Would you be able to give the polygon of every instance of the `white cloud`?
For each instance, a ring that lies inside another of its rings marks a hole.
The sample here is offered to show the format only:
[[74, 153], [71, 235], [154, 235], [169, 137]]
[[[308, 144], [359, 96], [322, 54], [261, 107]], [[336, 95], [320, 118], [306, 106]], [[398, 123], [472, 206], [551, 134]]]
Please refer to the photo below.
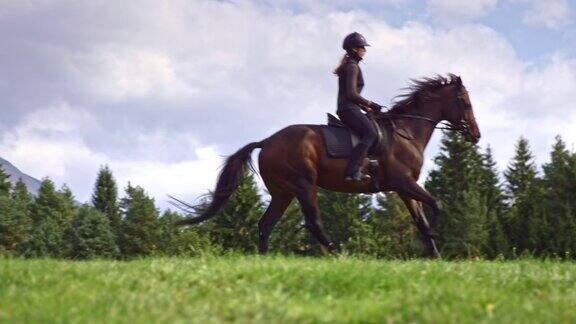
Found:
[[[26, 173], [38, 178], [49, 177], [59, 185], [66, 183], [81, 202], [89, 201], [94, 182], [100, 166], [107, 164], [111, 167], [117, 179], [121, 196], [128, 182], [143, 186], [149, 194], [156, 198], [160, 206], [164, 208], [169, 207], [165, 196], [172, 193], [191, 200], [207, 192], [215, 182], [215, 175], [222, 161], [213, 148], [190, 145], [184, 149], [195, 151], [196, 159], [177, 163], [165, 163], [152, 160], [115, 160], [101, 153], [92, 151], [82, 140], [82, 133], [86, 128], [97, 127], [94, 119], [80, 107], [72, 107], [65, 103], [60, 103], [29, 115], [24, 122], [12, 133], [0, 138], [0, 151], [4, 157]], [[151, 144], [160, 146], [166, 139]]]
[[95, 121], [87, 112], [78, 107], [72, 107], [65, 103], [60, 103], [28, 115], [23, 123], [18, 126], [15, 131], [0, 138], [0, 151], [3, 157], [10, 161], [23, 171], [37, 178], [50, 177], [59, 183], [66, 182], [71, 186], [75, 193], [83, 196], [86, 191], [92, 187], [87, 182], [89, 177], [85, 170], [97, 169], [99, 164], [105, 163], [106, 157], [101, 154], [90, 151], [82, 142], [82, 130], [95, 127]]
[[97, 101], [127, 101], [133, 99], [151, 99], [155, 98], [175, 100], [191, 99], [199, 90], [194, 88], [178, 77], [175, 71], [175, 67], [170, 57], [162, 53], [138, 49], [128, 49], [124, 47], [112, 46], [105, 46], [101, 48], [96, 48], [89, 53], [83, 53], [72, 56], [74, 71], [78, 79], [84, 82], [83, 86], [92, 92]]
[[555, 29], [566, 26], [571, 21], [570, 12], [570, 5], [568, 0], [548, 0], [544, 1], [540, 0], [516, 0], [514, 1], [528, 3], [529, 7], [525, 12], [523, 16], [523, 22], [529, 25], [536, 26], [540, 26], [548, 28]]
[[216, 182], [215, 177], [223, 160], [212, 147], [200, 147], [195, 149], [198, 159], [191, 161], [185, 161], [177, 163], [165, 163], [145, 161], [134, 161], [116, 162], [109, 164], [116, 174], [119, 183], [127, 184], [129, 181], [134, 185], [140, 185], [151, 195], [155, 198], [159, 206], [165, 207], [169, 206], [167, 195], [172, 195], [190, 202], [194, 202], [199, 197], [205, 194], [212, 189]]
[[496, 7], [498, 0], [469, 0], [465, 1], [457, 0], [426, 0], [426, 3], [431, 14], [437, 21], [445, 23], [451, 23], [455, 21], [464, 21], [471, 20], [483, 17], [489, 12]]

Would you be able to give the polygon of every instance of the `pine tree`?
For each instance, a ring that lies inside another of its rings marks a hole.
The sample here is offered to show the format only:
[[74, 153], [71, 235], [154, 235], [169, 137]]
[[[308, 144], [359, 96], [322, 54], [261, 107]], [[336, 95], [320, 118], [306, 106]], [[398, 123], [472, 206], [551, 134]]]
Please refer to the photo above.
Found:
[[256, 252], [258, 241], [258, 222], [264, 211], [256, 183], [252, 174], [246, 172], [243, 177], [237, 189], [232, 195], [223, 210], [210, 222], [206, 225], [210, 228], [210, 235], [216, 244], [220, 245], [226, 249], [234, 249], [246, 252]]
[[504, 174], [507, 181], [507, 188], [508, 198], [512, 200], [512, 202], [516, 199], [527, 193], [529, 188], [536, 180], [536, 176], [537, 172], [534, 161], [534, 158], [531, 152], [527, 139], [521, 137], [518, 141], [515, 148], [515, 155], [513, 158]]
[[118, 192], [116, 182], [113, 176], [112, 172], [108, 166], [105, 166], [100, 168], [94, 187], [92, 198], [92, 203], [95, 208], [105, 214], [108, 218], [112, 229], [116, 236], [118, 236], [121, 222], [118, 201]]
[[31, 238], [25, 248], [25, 254], [29, 256], [42, 256], [61, 257], [67, 255], [67, 247], [63, 236], [66, 229], [69, 225], [75, 213], [73, 198], [71, 191], [65, 186], [60, 191], [56, 191], [54, 184], [49, 178], [44, 178], [41, 184], [38, 195], [31, 207], [31, 217], [33, 226]]
[[13, 223], [12, 217], [12, 213], [9, 196], [11, 187], [11, 183], [9, 182], [9, 178], [0, 165], [0, 251], [4, 250], [8, 250], [12, 249], [12, 239], [11, 235]]
[[62, 214], [62, 226], [66, 228], [71, 223], [74, 218], [76, 214], [76, 208], [75, 204], [74, 197], [69, 187], [65, 183], [57, 193], [59, 204], [59, 209]]
[[44, 178], [41, 183], [39, 191], [37, 196], [32, 207], [32, 218], [35, 225], [40, 223], [44, 220], [52, 217], [58, 220], [59, 223], [65, 223], [64, 216], [56, 212], [60, 210], [60, 200], [54, 184], [49, 178]]
[[[321, 213], [321, 217], [325, 230], [330, 236], [333, 242], [340, 246], [340, 249], [349, 253], [361, 253], [368, 249], [374, 243], [370, 241], [372, 231], [367, 221], [372, 211], [371, 203], [371, 199], [369, 195], [342, 193], [318, 189], [318, 202]], [[321, 248], [319, 244], [316, 244], [315, 249]]]
[[126, 214], [126, 213], [130, 206], [131, 200], [130, 198], [134, 193], [136, 189], [134, 186], [132, 186], [131, 182], [128, 182], [127, 186], [125, 189], [125, 197], [121, 198], [119, 204], [120, 214], [122, 215]]
[[60, 225], [56, 218], [52, 217], [47, 217], [33, 227], [31, 235], [31, 239], [26, 245], [24, 255], [31, 257], [52, 257], [57, 258], [64, 257], [67, 252], [67, 248], [66, 243], [63, 238], [64, 234], [64, 230]]
[[545, 221], [547, 226], [541, 232], [541, 242], [545, 245], [546, 253], [551, 255], [564, 256], [568, 255], [574, 257], [576, 254], [576, 238], [574, 234], [576, 231], [576, 182], [576, 156], [570, 153], [560, 136], [557, 136], [551, 152], [551, 161], [543, 166], [544, 175], [543, 184], [545, 188], [544, 201], [544, 206], [546, 213]]
[[404, 203], [396, 193], [389, 193], [384, 196], [377, 196], [377, 207], [374, 214], [368, 221], [372, 229], [372, 237], [375, 245], [369, 253], [377, 257], [394, 258], [400, 258], [404, 259], [423, 255], [424, 248], [420, 239], [418, 231]]
[[8, 196], [10, 192], [11, 188], [11, 183], [9, 180], [9, 176], [4, 170], [1, 164], [0, 167], [0, 196]]
[[140, 186], [133, 187], [129, 184], [126, 190], [126, 197], [122, 199], [123, 215], [123, 221], [121, 227], [120, 247], [123, 257], [129, 257], [145, 255], [150, 255], [156, 251], [156, 241], [158, 233], [158, 212], [152, 198], [148, 197], [144, 190]]
[[540, 181], [537, 177], [537, 172], [528, 141], [521, 137], [516, 144], [515, 156], [513, 158], [504, 174], [507, 181], [507, 193], [510, 206], [505, 222], [505, 227], [507, 230], [508, 241], [511, 248], [515, 249], [517, 254], [524, 253], [538, 254], [541, 246], [540, 237], [540, 233], [543, 229], [541, 206], [542, 206], [542, 187]]
[[[496, 212], [492, 210], [488, 210], [486, 216], [486, 225], [487, 237], [484, 248], [484, 253], [488, 258], [492, 259], [501, 256], [509, 256], [510, 252], [508, 243], [503, 226], [503, 221], [500, 217]], [[504, 215], [501, 216], [504, 218]]]
[[30, 207], [32, 202], [32, 198], [25, 185], [21, 179], [16, 184], [11, 194], [9, 204], [8, 213], [0, 212], [0, 249], [10, 250], [17, 253], [30, 239], [31, 223]]
[[116, 244], [107, 216], [99, 211], [88, 205], [84, 205], [77, 210], [77, 214], [66, 234], [66, 238], [70, 246], [70, 256], [74, 259], [111, 258], [119, 256], [119, 250]]
[[176, 221], [180, 220], [182, 217], [177, 213], [170, 210], [166, 210], [158, 220], [159, 228], [158, 233], [157, 244], [158, 251], [163, 254], [169, 255], [173, 255], [178, 253], [173, 253], [175, 247], [173, 245], [176, 240], [176, 238], [180, 235], [181, 231], [180, 227], [174, 225]]
[[159, 232], [157, 240], [158, 252], [164, 255], [174, 256], [179, 255], [194, 256], [199, 255], [203, 252], [211, 251], [214, 252], [214, 249], [206, 235], [201, 234], [197, 227], [182, 228], [175, 225], [176, 221], [182, 218], [182, 217], [179, 213], [168, 210], [162, 214], [159, 220]]
[[503, 212], [506, 208], [505, 197], [502, 186], [497, 167], [493, 157], [492, 151], [490, 146], [488, 146], [485, 152], [482, 156], [482, 167], [483, 165], [480, 187], [484, 197], [486, 198], [486, 202], [488, 206], [489, 212], [496, 211], [498, 214]]
[[484, 249], [485, 255], [490, 258], [494, 258], [500, 255], [505, 256], [508, 254], [508, 246], [503, 225], [506, 211], [505, 196], [502, 188], [495, 161], [494, 161], [491, 148], [488, 146], [485, 153], [482, 156], [483, 171], [480, 184], [481, 191], [486, 207], [486, 220], [487, 240]]
[[486, 216], [487, 210], [482, 193], [483, 189], [481, 183], [484, 173], [481, 156], [476, 146], [467, 141], [461, 134], [455, 132], [451, 133], [445, 133], [442, 139], [440, 153], [434, 159], [437, 167], [429, 173], [425, 186], [432, 195], [439, 199], [443, 206], [443, 212], [437, 223], [435, 230], [438, 234], [438, 244], [442, 254], [448, 257], [474, 256], [482, 254], [482, 250], [486, 243]]

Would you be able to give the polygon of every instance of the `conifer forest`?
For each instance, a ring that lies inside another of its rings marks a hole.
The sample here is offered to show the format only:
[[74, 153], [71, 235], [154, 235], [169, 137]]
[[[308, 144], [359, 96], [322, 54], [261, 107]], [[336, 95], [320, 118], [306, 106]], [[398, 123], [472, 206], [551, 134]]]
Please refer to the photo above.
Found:
[[[240, 186], [224, 209], [213, 220], [187, 228], [174, 227], [174, 222], [185, 216], [177, 210], [160, 211], [145, 189], [135, 184], [129, 184], [121, 192], [110, 168], [104, 165], [97, 174], [90, 202], [80, 205], [74, 202], [74, 195], [68, 187], [56, 188], [52, 180], [44, 178], [37, 198], [31, 195], [22, 181], [11, 185], [6, 174], [0, 170], [0, 254], [16, 256], [73, 259], [126, 259], [142, 256], [192, 256], [208, 253], [220, 254], [230, 251], [248, 254], [256, 254], [258, 238], [258, 221], [267, 203], [258, 190], [254, 174], [246, 172]], [[434, 229], [442, 256], [449, 259], [513, 259], [525, 256], [541, 258], [575, 259], [576, 250], [576, 154], [568, 149], [566, 144], [559, 135], [551, 148], [549, 163], [536, 166], [528, 141], [522, 137], [516, 142], [515, 153], [502, 173], [498, 170], [490, 147], [484, 150], [465, 140], [459, 133], [443, 133], [440, 151], [434, 158], [434, 166], [425, 178], [425, 188], [441, 202], [443, 211]], [[402, 202], [394, 193], [371, 195], [345, 194], [320, 190], [319, 201], [324, 226], [342, 253], [389, 259], [406, 259], [423, 257], [423, 251], [416, 228]], [[269, 249], [273, 253], [296, 255], [322, 255], [322, 251], [303, 226], [303, 218], [298, 203], [294, 201], [272, 232]], [[195, 208], [199, 211], [209, 202], [208, 194]]]

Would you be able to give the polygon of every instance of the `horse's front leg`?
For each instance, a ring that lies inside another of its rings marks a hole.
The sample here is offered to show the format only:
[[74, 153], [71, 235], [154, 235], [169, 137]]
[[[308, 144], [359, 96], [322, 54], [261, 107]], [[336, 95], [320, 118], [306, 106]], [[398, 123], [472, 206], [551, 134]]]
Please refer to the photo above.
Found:
[[429, 224], [422, 208], [421, 203], [415, 200], [402, 195], [400, 195], [412, 217], [414, 222], [418, 229], [426, 246], [428, 254], [431, 257], [436, 258], [440, 257], [436, 244], [434, 240], [431, 228]]
[[[432, 196], [414, 180], [410, 179], [406, 179], [405, 181], [401, 182], [401, 186], [396, 190], [404, 202], [410, 213], [425, 242], [430, 256], [435, 257], [439, 257], [439, 253], [434, 240], [431, 227], [435, 224], [441, 211], [437, 200]], [[424, 203], [431, 207], [433, 213], [432, 218], [432, 224], [429, 224], [427, 219], [423, 211], [420, 203]]]
[[410, 178], [406, 178], [405, 180], [401, 181], [399, 187], [395, 191], [402, 197], [410, 198], [425, 204], [429, 206], [432, 210], [432, 217], [430, 225], [432, 227], [435, 225], [441, 212], [440, 204], [435, 197], [434, 197], [423, 188], [414, 180]]

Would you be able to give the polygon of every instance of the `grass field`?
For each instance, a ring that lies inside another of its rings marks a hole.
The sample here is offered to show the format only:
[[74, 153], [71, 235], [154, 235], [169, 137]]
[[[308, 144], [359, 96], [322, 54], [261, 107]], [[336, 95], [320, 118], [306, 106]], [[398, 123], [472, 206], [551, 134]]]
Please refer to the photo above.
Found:
[[230, 256], [197, 258], [145, 259], [127, 262], [101, 261], [80, 262], [45, 260], [0, 259], [0, 322], [12, 323], [29, 322], [72, 322], [76, 323], [97, 322], [193, 322], [197, 323], [212, 322], [368, 322], [379, 323], [416, 322], [521, 322], [525, 323], [576, 322], [576, 263], [528, 260], [509, 262], [468, 261], [464, 262], [432, 261], [386, 261], [345, 257], [325, 258]]

